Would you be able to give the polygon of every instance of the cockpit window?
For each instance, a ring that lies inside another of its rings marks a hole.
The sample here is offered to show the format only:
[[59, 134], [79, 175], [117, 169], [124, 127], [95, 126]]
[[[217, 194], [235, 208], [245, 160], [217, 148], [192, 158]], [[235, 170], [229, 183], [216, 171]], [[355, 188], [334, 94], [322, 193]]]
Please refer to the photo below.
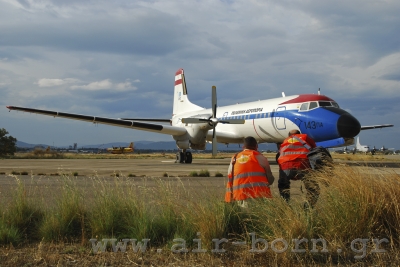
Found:
[[320, 107], [331, 106], [332, 106], [331, 102], [323, 101], [319, 101], [318, 103]]
[[339, 106], [336, 102], [332, 101], [319, 101], [317, 102], [313, 101], [315, 102], [310, 102], [302, 103], [301, 107], [300, 105], [299, 111], [305, 111], [314, 109], [318, 107], [328, 107], [332, 106], [338, 108], [339, 108]]
[[318, 102], [310, 102], [309, 109], [310, 110], [318, 107]]
[[307, 102], [308, 103], [303, 103], [300, 108], [301, 111], [305, 111], [309, 109], [308, 108], [309, 103]]

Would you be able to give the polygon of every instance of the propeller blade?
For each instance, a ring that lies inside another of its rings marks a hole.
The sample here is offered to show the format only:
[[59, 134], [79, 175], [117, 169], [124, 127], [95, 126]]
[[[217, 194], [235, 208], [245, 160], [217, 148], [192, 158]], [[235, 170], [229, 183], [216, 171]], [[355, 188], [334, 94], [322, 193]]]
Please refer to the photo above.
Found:
[[216, 118], [217, 108], [217, 101], [216, 90], [216, 86], [212, 86], [212, 106], [213, 118]]
[[212, 148], [212, 157], [215, 157], [217, 154], [217, 138], [215, 132], [215, 128], [214, 126], [213, 133]]
[[227, 119], [225, 120], [221, 120], [217, 121], [220, 123], [233, 124], [244, 124], [245, 122], [245, 120], [241, 119]]
[[202, 123], [210, 121], [208, 119], [196, 118], [183, 118], [181, 119], [182, 123]]

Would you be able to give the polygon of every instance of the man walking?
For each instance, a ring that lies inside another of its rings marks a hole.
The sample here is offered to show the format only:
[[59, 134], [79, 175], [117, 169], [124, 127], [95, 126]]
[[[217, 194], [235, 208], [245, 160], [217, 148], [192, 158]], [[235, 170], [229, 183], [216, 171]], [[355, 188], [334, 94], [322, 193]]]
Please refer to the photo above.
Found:
[[311, 169], [310, 163], [307, 157], [307, 154], [311, 149], [316, 147], [315, 141], [306, 134], [302, 134], [297, 130], [291, 130], [289, 133], [289, 137], [284, 140], [279, 149], [279, 156], [277, 159], [279, 166], [279, 175], [278, 186], [280, 194], [286, 201], [290, 201], [290, 180], [303, 180], [307, 193], [308, 204], [313, 208], [318, 200], [320, 188], [317, 182], [305, 176]]
[[240, 206], [247, 207], [249, 199], [259, 198], [263, 197], [270, 198], [272, 197], [270, 187], [274, 181], [274, 177], [272, 174], [268, 160], [262, 154], [257, 151], [258, 147], [258, 143], [254, 137], [249, 136], [244, 139], [243, 151], [233, 156], [228, 169], [228, 180], [225, 197], [225, 202], [230, 202], [237, 201]]

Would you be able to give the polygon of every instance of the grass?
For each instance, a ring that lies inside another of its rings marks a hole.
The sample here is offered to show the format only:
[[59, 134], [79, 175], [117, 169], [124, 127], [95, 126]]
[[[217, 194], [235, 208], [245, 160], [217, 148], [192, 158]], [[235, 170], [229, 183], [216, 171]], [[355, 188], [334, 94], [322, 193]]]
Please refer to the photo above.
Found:
[[210, 177], [210, 174], [208, 170], [200, 170], [199, 172], [195, 171], [191, 171], [189, 174], [190, 177]]
[[215, 175], [215, 177], [224, 177], [225, 175], [220, 172], [216, 172]]
[[83, 192], [77, 188], [72, 180], [70, 180], [68, 176], [63, 176], [63, 184], [62, 191], [59, 197], [57, 197], [55, 205], [43, 211], [45, 215], [39, 229], [39, 236], [46, 241], [54, 241], [58, 242], [63, 241], [73, 241], [80, 237], [83, 237], [85, 230], [85, 222], [86, 211], [84, 205]]
[[[11, 202], [5, 207], [3, 207], [3, 213], [0, 221], [0, 225], [2, 236], [1, 238], [2, 242], [19, 243], [30, 239], [35, 240], [37, 237], [38, 229], [44, 217], [43, 211], [38, 204], [38, 200], [31, 200], [26, 197], [26, 191], [24, 186], [16, 176], [16, 187]], [[24, 236], [26, 240], [23, 239]]]
[[[400, 196], [399, 175], [393, 172], [385, 172], [380, 169], [363, 166], [357, 167], [337, 166], [313, 174], [312, 178], [318, 181], [321, 187], [321, 195], [315, 208], [311, 210], [303, 210], [303, 199], [298, 198], [286, 203], [274, 193], [275, 198], [252, 201], [249, 208], [244, 209], [234, 204], [227, 204], [222, 201], [223, 197], [211, 190], [188, 191], [181, 183], [176, 184], [160, 179], [154, 187], [141, 186], [123, 176], [115, 176], [111, 182], [94, 176], [86, 188], [78, 188], [75, 184], [73, 175], [63, 175], [53, 179], [62, 179], [63, 183], [62, 193], [53, 196], [56, 202], [50, 206], [37, 193], [37, 198], [27, 198], [24, 186], [16, 177], [15, 196], [11, 202], [1, 207], [0, 234], [0, 243], [4, 245], [10, 244], [19, 245], [43, 240], [47, 243], [72, 242], [83, 244], [86, 249], [90, 249], [89, 239], [115, 238], [119, 240], [126, 238], [135, 238], [140, 241], [145, 238], [151, 239], [149, 254], [154, 260], [165, 256], [172, 261], [176, 258], [151, 252], [156, 248], [181, 250], [185, 248], [190, 252], [198, 248], [201, 239], [201, 248], [208, 250], [200, 256], [186, 256], [180, 260], [192, 260], [193, 264], [200, 260], [202, 264], [231, 265], [236, 262], [240, 265], [275, 265], [284, 266], [353, 265], [360, 261], [369, 265], [387, 265], [389, 260], [395, 265], [400, 264]], [[216, 246], [215, 240], [221, 240], [227, 238], [219, 246], [225, 253], [211, 253]], [[245, 241], [243, 246], [233, 245], [235, 241]], [[386, 252], [376, 253], [376, 244]], [[200, 173], [209, 174], [207, 170], [201, 170]], [[268, 249], [263, 245], [268, 241]]]

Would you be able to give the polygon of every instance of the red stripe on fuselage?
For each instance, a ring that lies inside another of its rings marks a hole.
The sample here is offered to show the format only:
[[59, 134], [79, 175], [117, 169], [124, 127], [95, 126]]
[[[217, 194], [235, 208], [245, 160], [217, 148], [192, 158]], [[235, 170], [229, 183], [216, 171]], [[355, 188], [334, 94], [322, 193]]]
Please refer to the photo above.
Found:
[[282, 103], [280, 103], [280, 105], [285, 104], [289, 104], [306, 102], [311, 101], [334, 101], [334, 100], [330, 98], [323, 95], [305, 94], [301, 95], [299, 95], [299, 96], [295, 98]]

